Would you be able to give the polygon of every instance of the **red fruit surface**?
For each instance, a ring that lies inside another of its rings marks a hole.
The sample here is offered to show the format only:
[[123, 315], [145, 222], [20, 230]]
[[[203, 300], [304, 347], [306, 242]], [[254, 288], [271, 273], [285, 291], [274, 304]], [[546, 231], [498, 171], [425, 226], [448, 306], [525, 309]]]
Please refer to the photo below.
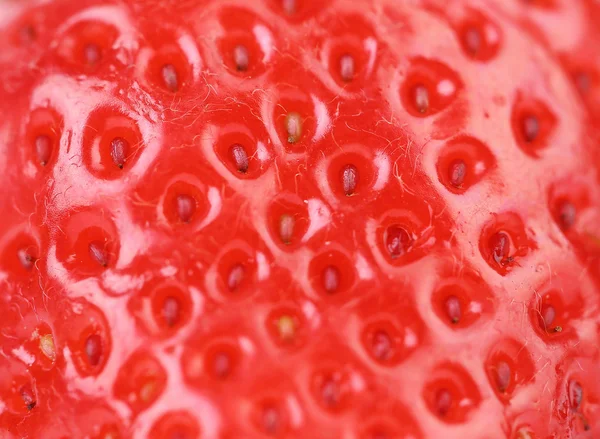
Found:
[[588, 439], [600, 437], [600, 58], [600, 5], [597, 0], [4, 0], [0, 10], [0, 439], [248, 439], [268, 437], [314, 439]]

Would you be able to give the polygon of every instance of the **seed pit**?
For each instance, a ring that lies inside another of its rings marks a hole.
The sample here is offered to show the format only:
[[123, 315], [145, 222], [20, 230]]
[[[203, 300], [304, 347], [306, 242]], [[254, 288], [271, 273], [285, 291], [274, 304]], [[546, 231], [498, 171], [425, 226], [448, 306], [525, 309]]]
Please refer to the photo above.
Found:
[[101, 337], [97, 334], [93, 334], [88, 336], [85, 342], [85, 351], [89, 364], [94, 367], [100, 364], [103, 352], [102, 341]]
[[234, 165], [238, 172], [244, 174], [248, 171], [249, 165], [249, 159], [247, 153], [245, 149], [241, 144], [235, 144], [230, 147], [230, 155], [233, 161]]

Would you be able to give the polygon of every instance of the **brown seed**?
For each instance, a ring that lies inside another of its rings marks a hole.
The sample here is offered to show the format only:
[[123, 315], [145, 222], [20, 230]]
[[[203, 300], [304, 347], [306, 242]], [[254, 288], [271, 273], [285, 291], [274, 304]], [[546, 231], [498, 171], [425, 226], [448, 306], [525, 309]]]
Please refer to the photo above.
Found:
[[371, 351], [373, 356], [379, 361], [384, 362], [388, 360], [392, 357], [393, 349], [393, 343], [391, 338], [385, 331], [379, 330], [373, 334], [371, 342]]
[[269, 435], [276, 435], [280, 428], [281, 419], [280, 415], [278, 411], [275, 407], [264, 407], [262, 417], [264, 432]]
[[35, 149], [38, 160], [41, 165], [44, 166], [47, 164], [50, 159], [51, 154], [52, 150], [52, 142], [50, 138], [46, 135], [38, 135], [35, 140]]
[[445, 417], [451, 409], [452, 403], [452, 396], [450, 392], [446, 389], [442, 389], [437, 392], [436, 397], [436, 411], [440, 417]]
[[338, 290], [339, 286], [340, 278], [340, 274], [339, 269], [331, 265], [324, 268], [322, 275], [323, 286], [326, 292], [330, 294], [334, 293]]
[[32, 269], [36, 260], [36, 258], [30, 254], [28, 250], [26, 249], [19, 249], [17, 252], [17, 256], [20, 262], [24, 269], [28, 271]]
[[333, 378], [329, 377], [323, 383], [321, 387], [321, 398], [325, 406], [329, 408], [333, 408], [340, 403], [341, 395], [341, 391], [339, 386]]
[[86, 339], [85, 346], [85, 351], [88, 361], [91, 366], [97, 366], [100, 362], [103, 352], [102, 341], [101, 337], [97, 334], [92, 334]]
[[288, 136], [288, 143], [292, 144], [298, 142], [302, 134], [302, 121], [301, 116], [297, 113], [293, 112], [288, 114], [285, 121], [285, 125]]
[[492, 252], [492, 258], [497, 264], [501, 266], [505, 266], [508, 261], [510, 250], [510, 239], [508, 235], [504, 232], [498, 232], [490, 238], [490, 245]]
[[237, 71], [243, 72], [248, 70], [249, 64], [249, 54], [248, 50], [245, 46], [241, 45], [237, 45], [233, 51], [233, 57], [235, 66]]
[[463, 38], [463, 42], [466, 50], [470, 55], [475, 56], [480, 52], [482, 45], [482, 36], [480, 30], [474, 27], [469, 27], [464, 31]]
[[284, 11], [287, 15], [292, 15], [297, 12], [296, 11], [297, 7], [296, 2], [296, 0], [282, 0], [282, 7]]
[[213, 372], [216, 377], [220, 379], [226, 379], [231, 372], [231, 360], [228, 354], [223, 352], [216, 354], [213, 360]]
[[425, 113], [428, 111], [430, 103], [429, 92], [425, 86], [421, 85], [418, 85], [413, 88], [413, 102], [417, 111], [420, 113]]
[[90, 43], [84, 47], [83, 52], [84, 59], [87, 64], [91, 66], [97, 64], [100, 60], [101, 56], [101, 52], [99, 46], [93, 43]]
[[350, 82], [354, 78], [355, 70], [355, 64], [353, 56], [349, 54], [344, 54], [340, 59], [340, 72], [342, 80], [346, 82]]
[[447, 314], [453, 324], [459, 323], [462, 316], [461, 304], [459, 299], [455, 296], [449, 296], [445, 302], [445, 306]]
[[249, 159], [245, 149], [241, 144], [235, 144], [230, 147], [230, 155], [233, 161], [235, 167], [240, 173], [244, 174], [248, 171], [249, 167]]
[[463, 185], [466, 175], [467, 169], [466, 165], [464, 161], [459, 159], [452, 162], [450, 166], [449, 172], [450, 182], [454, 187], [459, 188]]
[[228, 276], [227, 283], [228, 289], [232, 292], [239, 288], [244, 279], [245, 273], [244, 265], [239, 264], [235, 264], [231, 269]]
[[583, 399], [583, 389], [580, 383], [576, 381], [570, 381], [568, 384], [568, 388], [569, 402], [571, 406], [574, 410], [578, 410], [581, 406]]
[[107, 268], [109, 257], [106, 248], [104, 244], [98, 241], [94, 241], [89, 244], [88, 248], [89, 250], [89, 254], [92, 259], [100, 265]]
[[181, 222], [185, 223], [189, 223], [191, 221], [196, 210], [196, 200], [192, 196], [185, 194], [179, 194], [176, 198], [176, 210]]
[[392, 258], [396, 258], [402, 256], [409, 248], [412, 241], [408, 233], [403, 227], [399, 226], [392, 226], [388, 228], [386, 234], [385, 243], [389, 253]]
[[112, 159], [114, 163], [118, 168], [123, 169], [129, 150], [129, 144], [124, 138], [117, 137], [112, 140], [110, 146], [110, 154]]
[[295, 221], [294, 217], [288, 214], [284, 214], [280, 217], [279, 226], [279, 235], [283, 243], [287, 245], [291, 243], [293, 235], [295, 225]]
[[503, 393], [506, 391], [510, 384], [512, 372], [510, 367], [505, 361], [501, 361], [496, 365], [495, 372], [495, 380], [499, 391]]
[[569, 229], [575, 223], [576, 217], [577, 212], [575, 207], [572, 203], [568, 201], [564, 201], [559, 207], [559, 220], [561, 228], [565, 229]]
[[354, 194], [359, 181], [359, 177], [357, 168], [353, 165], [347, 165], [343, 168], [342, 175], [342, 182], [343, 190], [346, 196], [350, 196]]
[[174, 92], [178, 91], [179, 87], [178, 75], [175, 67], [171, 64], [164, 64], [161, 69], [161, 74], [163, 82], [165, 86], [169, 91]]
[[522, 124], [522, 130], [525, 141], [529, 143], [534, 142], [537, 138], [539, 134], [540, 128], [539, 121], [537, 117], [532, 115], [528, 115], [523, 119]]
[[162, 316], [167, 326], [172, 327], [176, 325], [180, 318], [180, 304], [179, 300], [174, 297], [170, 296], [164, 300], [162, 307]]
[[34, 410], [33, 409], [37, 404], [34, 393], [30, 386], [29, 385], [25, 385], [20, 388], [21, 399], [22, 398], [24, 404], [28, 411]]
[[556, 311], [554, 307], [550, 305], [544, 305], [541, 310], [541, 324], [544, 329], [549, 331], [551, 329], [556, 317]]

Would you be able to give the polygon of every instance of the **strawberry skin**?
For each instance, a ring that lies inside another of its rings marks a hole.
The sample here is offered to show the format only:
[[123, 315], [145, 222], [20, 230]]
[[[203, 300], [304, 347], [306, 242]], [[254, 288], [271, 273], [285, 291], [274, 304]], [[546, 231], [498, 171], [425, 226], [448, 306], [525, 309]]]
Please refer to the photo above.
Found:
[[229, 439], [240, 438], [391, 439], [539, 439], [600, 437], [600, 146], [596, 127], [600, 120], [600, 5], [595, 0], [251, 0], [86, 0], [6, 1], [0, 5], [0, 392], [0, 439]]

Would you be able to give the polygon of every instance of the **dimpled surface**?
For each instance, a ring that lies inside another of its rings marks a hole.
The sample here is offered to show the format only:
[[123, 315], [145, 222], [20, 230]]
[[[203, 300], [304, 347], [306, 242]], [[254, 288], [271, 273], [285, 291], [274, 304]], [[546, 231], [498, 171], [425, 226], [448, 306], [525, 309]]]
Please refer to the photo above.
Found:
[[176, 439], [269, 437], [330, 439], [533, 439], [594, 438], [600, 436], [600, 203], [598, 125], [600, 117], [599, 5], [594, 0], [252, 0], [8, 1], [0, 4], [0, 368], [0, 437], [10, 439]]

